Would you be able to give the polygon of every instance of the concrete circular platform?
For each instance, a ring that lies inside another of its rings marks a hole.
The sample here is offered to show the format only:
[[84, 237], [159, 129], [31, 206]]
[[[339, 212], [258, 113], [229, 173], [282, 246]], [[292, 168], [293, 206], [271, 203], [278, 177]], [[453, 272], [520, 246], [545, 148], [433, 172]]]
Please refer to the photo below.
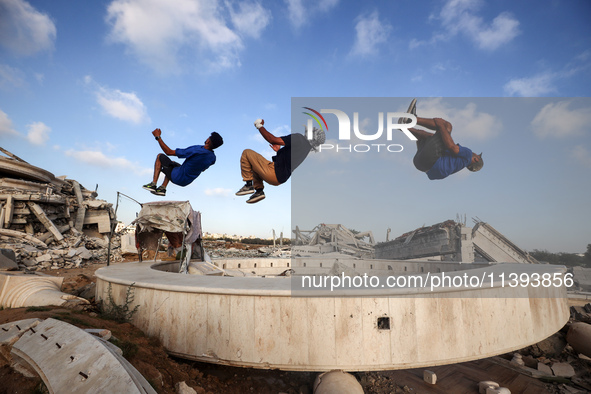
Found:
[[[474, 264], [453, 265], [377, 260], [341, 260], [338, 264], [355, 269], [356, 273], [386, 276], [412, 275], [423, 278], [446, 274], [446, 268], [465, 270], [447, 273], [451, 277], [467, 275], [476, 278], [496, 278], [482, 287], [452, 285], [434, 289], [419, 287], [357, 289], [353, 294], [349, 291], [334, 291], [329, 294], [295, 290], [303, 275], [325, 275], [336, 269], [335, 260], [317, 259], [235, 259], [214, 261], [218, 266], [236, 277], [177, 274], [178, 262], [152, 262], [117, 264], [97, 270], [97, 298], [108, 303], [110, 287], [112, 301], [123, 305], [128, 287], [133, 286], [134, 301], [130, 308], [140, 305], [131, 322], [150, 336], [158, 337], [170, 354], [189, 359], [227, 365], [300, 371], [326, 371], [336, 369], [360, 371], [416, 368], [454, 363], [484, 358], [516, 350], [543, 340], [563, 327], [569, 317], [565, 286], [544, 286], [521, 282], [513, 288], [497, 279], [511, 271], [527, 279], [538, 273], [561, 279], [566, 269], [561, 266], [522, 264], [501, 264], [466, 270]], [[287, 270], [294, 270], [291, 278], [278, 276]]]

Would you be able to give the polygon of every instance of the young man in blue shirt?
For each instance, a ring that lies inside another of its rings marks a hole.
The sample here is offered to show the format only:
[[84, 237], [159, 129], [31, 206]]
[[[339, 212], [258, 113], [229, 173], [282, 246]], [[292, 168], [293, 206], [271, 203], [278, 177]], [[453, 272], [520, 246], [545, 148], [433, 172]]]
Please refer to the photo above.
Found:
[[[418, 170], [425, 172], [430, 180], [439, 180], [457, 172], [464, 168], [474, 172], [479, 171], [483, 166], [482, 153], [478, 155], [472, 152], [470, 149], [455, 143], [451, 137], [452, 127], [451, 123], [441, 118], [423, 118], [416, 115], [416, 99], [411, 102], [408, 112], [416, 116], [417, 121], [417, 125], [436, 131], [432, 133], [420, 129], [412, 128], [408, 129], [417, 139], [417, 152], [413, 159], [413, 163]], [[401, 118], [398, 123], [406, 123], [407, 118]]]
[[[164, 153], [158, 155], [155, 162], [153, 180], [152, 182], [143, 186], [143, 188], [156, 195], [165, 196], [166, 192], [166, 188], [169, 182], [181, 186], [187, 186], [192, 182], [205, 170], [215, 163], [216, 157], [213, 151], [215, 149], [223, 144], [223, 138], [216, 132], [212, 132], [209, 138], [205, 141], [204, 145], [196, 145], [183, 149], [178, 148], [174, 150], [170, 149], [163, 141], [161, 137], [161, 129], [155, 129], [152, 133], [159, 144]], [[167, 156], [175, 156], [186, 159], [182, 164], [173, 161]], [[157, 183], [160, 172], [164, 173], [165, 178], [161, 186], [157, 188]]]

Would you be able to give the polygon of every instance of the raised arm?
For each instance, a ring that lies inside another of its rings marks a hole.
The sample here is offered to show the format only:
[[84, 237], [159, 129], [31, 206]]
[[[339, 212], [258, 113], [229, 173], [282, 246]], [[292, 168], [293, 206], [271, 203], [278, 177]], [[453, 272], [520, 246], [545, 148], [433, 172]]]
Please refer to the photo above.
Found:
[[266, 129], [264, 126], [264, 120], [262, 119], [257, 119], [254, 124], [255, 126], [259, 131], [263, 138], [273, 146], [279, 145], [280, 146], [284, 146], [285, 142], [279, 137], [277, 137], [272, 134], [268, 131]]
[[157, 127], [152, 133], [155, 137], [164, 153], [169, 156], [176, 156], [176, 151], [169, 148], [163, 141], [161, 137], [161, 130]]

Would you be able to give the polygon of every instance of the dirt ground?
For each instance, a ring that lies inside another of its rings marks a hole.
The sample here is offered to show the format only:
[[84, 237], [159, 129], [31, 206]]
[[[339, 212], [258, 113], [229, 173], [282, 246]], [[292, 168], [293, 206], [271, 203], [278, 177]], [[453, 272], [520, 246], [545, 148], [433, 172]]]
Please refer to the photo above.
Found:
[[[176, 393], [175, 385], [180, 382], [184, 382], [198, 393], [265, 393], [311, 394], [317, 373], [248, 369], [213, 365], [174, 358], [168, 355], [158, 339], [148, 337], [141, 331], [129, 323], [119, 323], [102, 318], [95, 304], [75, 309], [67, 309], [56, 307], [6, 309], [0, 311], [0, 324], [31, 318], [52, 318], [61, 320], [82, 328], [97, 328], [108, 329], [116, 339], [116, 344], [122, 349], [125, 356], [159, 393]], [[383, 372], [354, 373], [366, 393], [401, 393], [440, 392], [440, 391], [423, 391], [419, 382], [413, 387], [413, 379], [405, 380], [403, 375]], [[27, 378], [15, 371], [0, 358], [0, 393], [42, 393], [47, 392], [40, 378]], [[94, 264], [82, 268], [42, 271], [47, 274], [64, 277], [62, 291], [73, 294], [96, 280], [95, 271], [107, 264]]]

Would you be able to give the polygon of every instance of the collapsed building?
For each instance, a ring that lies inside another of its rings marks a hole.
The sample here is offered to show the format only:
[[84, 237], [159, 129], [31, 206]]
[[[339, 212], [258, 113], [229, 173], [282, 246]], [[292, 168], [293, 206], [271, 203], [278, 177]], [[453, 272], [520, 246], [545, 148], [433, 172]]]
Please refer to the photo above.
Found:
[[406, 260], [419, 259], [426, 259], [452, 261], [467, 263], [472, 263], [476, 261], [491, 262], [528, 263], [526, 264], [538, 263], [536, 259], [518, 247], [489, 224], [479, 220], [475, 219], [475, 226], [471, 228], [462, 223], [450, 220], [427, 227], [422, 227], [406, 233], [392, 240], [375, 245], [375, 254], [378, 259]]
[[37, 268], [53, 269], [77, 267], [91, 259], [102, 260], [107, 258], [108, 237], [116, 220], [112, 204], [98, 199], [96, 191], [88, 190], [74, 180], [68, 179], [64, 176], [56, 177], [50, 172], [30, 164], [5, 149], [0, 149], [6, 156], [0, 156], [0, 249], [6, 249], [14, 253], [13, 259], [18, 264], [18, 268], [33, 270]]
[[356, 257], [369, 258], [373, 258], [374, 254], [374, 246], [375, 242], [371, 231], [363, 232], [355, 232], [347, 228], [340, 224], [319, 224], [312, 230], [300, 230], [298, 226], [293, 230], [294, 236], [292, 242], [292, 255], [297, 256], [307, 256], [316, 254], [337, 253]]

